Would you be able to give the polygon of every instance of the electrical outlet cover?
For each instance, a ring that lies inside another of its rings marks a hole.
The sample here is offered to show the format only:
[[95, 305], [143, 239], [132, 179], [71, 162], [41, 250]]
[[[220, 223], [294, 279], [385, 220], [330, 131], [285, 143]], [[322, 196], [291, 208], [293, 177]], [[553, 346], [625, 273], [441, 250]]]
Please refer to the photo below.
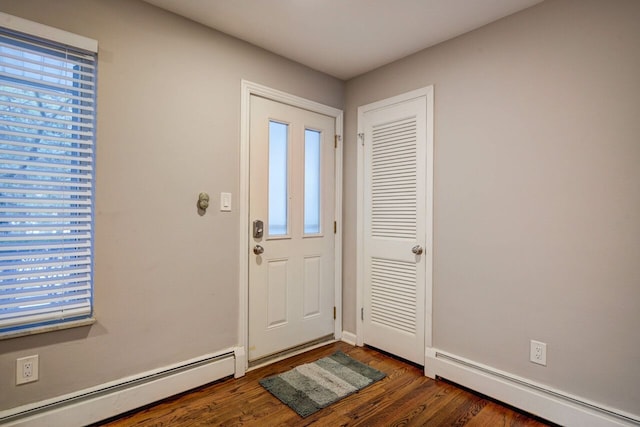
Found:
[[39, 377], [38, 355], [34, 355], [16, 359], [16, 385], [18, 385], [37, 381]]
[[547, 364], [546, 360], [547, 354], [547, 344], [539, 341], [531, 340], [530, 345], [530, 362], [538, 364], [544, 366]]

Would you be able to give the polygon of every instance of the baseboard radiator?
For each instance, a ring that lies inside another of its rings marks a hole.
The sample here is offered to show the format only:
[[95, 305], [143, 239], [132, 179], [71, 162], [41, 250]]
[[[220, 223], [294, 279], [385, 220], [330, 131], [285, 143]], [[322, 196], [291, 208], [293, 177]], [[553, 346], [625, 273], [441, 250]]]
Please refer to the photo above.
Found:
[[237, 349], [231, 349], [207, 355], [130, 377], [125, 378], [75, 393], [3, 411], [0, 411], [0, 425], [7, 427], [83, 426], [113, 417], [166, 398], [224, 378], [234, 376], [237, 364], [236, 357], [238, 353]]
[[426, 353], [425, 375], [431, 378], [443, 378], [550, 421], [565, 426], [615, 427], [622, 426], [640, 426], [640, 416], [631, 414], [558, 390], [470, 360], [435, 349], [429, 348]]

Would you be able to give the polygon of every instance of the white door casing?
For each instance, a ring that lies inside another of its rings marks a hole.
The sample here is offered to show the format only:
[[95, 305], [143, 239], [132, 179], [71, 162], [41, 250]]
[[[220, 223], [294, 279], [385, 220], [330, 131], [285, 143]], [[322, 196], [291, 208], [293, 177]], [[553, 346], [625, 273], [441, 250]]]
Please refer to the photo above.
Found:
[[422, 365], [425, 361], [425, 347], [431, 347], [431, 309], [433, 193], [433, 87], [423, 89], [360, 107], [358, 113], [359, 150], [358, 155], [358, 242], [358, 307], [362, 307], [362, 317], [358, 320], [357, 344], [368, 344]]

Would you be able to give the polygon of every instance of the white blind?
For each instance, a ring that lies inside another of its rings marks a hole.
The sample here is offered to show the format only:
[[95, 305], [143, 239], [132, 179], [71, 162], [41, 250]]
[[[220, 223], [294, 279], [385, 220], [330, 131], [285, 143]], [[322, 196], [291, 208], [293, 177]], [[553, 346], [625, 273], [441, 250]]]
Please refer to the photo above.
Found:
[[92, 268], [96, 70], [96, 54], [0, 28], [0, 334], [13, 331], [86, 318], [92, 316]]

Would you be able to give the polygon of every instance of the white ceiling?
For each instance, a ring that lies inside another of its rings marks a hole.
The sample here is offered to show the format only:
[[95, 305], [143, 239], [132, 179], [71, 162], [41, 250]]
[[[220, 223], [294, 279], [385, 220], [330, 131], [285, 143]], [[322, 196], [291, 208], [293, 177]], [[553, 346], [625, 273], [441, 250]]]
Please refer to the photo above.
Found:
[[541, 2], [543, 0], [143, 0], [149, 3], [183, 16], [338, 78], [345, 80], [439, 43]]

